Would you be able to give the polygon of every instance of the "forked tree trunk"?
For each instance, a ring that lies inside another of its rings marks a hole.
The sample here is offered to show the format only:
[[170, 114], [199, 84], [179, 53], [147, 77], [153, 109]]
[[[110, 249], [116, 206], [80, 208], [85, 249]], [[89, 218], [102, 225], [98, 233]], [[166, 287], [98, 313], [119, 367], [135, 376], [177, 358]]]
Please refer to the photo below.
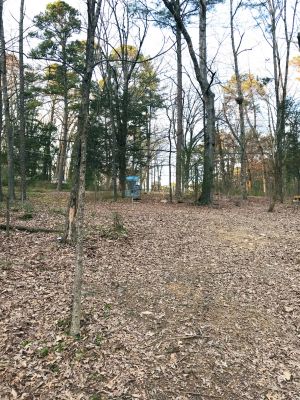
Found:
[[206, 30], [207, 20], [206, 16], [207, 8], [207, 1], [203, 0], [199, 1], [199, 57], [195, 52], [192, 40], [188, 32], [183, 20], [176, 11], [176, 0], [162, 0], [170, 12], [179, 28], [187, 44], [188, 49], [193, 65], [197, 81], [198, 81], [202, 94], [206, 112], [206, 123], [204, 131], [204, 160], [203, 177], [202, 192], [199, 201], [200, 204], [207, 205], [212, 204], [213, 198], [214, 157], [215, 137], [215, 121], [214, 94], [211, 89], [211, 85], [213, 81], [214, 75], [208, 81], [207, 58], [207, 49]]

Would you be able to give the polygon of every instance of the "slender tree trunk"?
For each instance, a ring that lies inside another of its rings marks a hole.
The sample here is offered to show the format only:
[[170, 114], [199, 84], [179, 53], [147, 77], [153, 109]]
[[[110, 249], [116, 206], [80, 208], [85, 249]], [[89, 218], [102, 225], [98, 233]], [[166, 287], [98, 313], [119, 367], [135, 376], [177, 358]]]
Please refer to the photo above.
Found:
[[263, 172], [263, 192], [265, 196], [267, 193], [267, 169], [265, 157], [265, 153], [263, 147], [260, 142], [259, 135], [257, 131], [257, 122], [256, 109], [254, 99], [252, 95], [251, 99], [252, 107], [254, 115], [254, 123], [252, 124], [249, 117], [248, 113], [246, 108], [246, 113], [245, 113], [248, 124], [250, 127], [255, 137], [259, 151], [261, 156], [261, 160]]
[[3, 109], [2, 90], [2, 80], [1, 67], [0, 70], [0, 202], [4, 201], [3, 200], [3, 196], [2, 177], [2, 165], [1, 161], [2, 157], [1, 158], [2, 152], [2, 148], [3, 120]]
[[81, 148], [80, 141], [79, 132], [78, 132], [75, 139], [74, 148], [75, 159], [74, 160], [74, 166], [72, 180], [72, 188], [71, 188], [69, 201], [67, 213], [63, 238], [63, 242], [72, 244], [76, 242], [76, 218], [78, 207], [79, 178], [80, 171], [81, 155]]
[[220, 169], [221, 173], [223, 190], [224, 190], [226, 194], [228, 193], [228, 189], [229, 189], [228, 185], [226, 172], [225, 165], [224, 154], [223, 150], [222, 139], [220, 135], [219, 130], [217, 134], [217, 139], [218, 149], [220, 160]]
[[83, 277], [83, 232], [84, 218], [85, 196], [86, 151], [86, 145], [88, 128], [90, 91], [92, 75], [94, 67], [94, 46], [95, 32], [100, 13], [101, 0], [87, 0], [88, 22], [85, 65], [82, 84], [81, 97], [81, 104], [79, 114], [78, 131], [78, 135], [80, 139], [80, 149], [81, 149], [78, 192], [78, 206], [76, 222], [77, 239], [76, 242], [76, 262], [74, 282], [71, 327], [70, 331], [71, 335], [76, 336], [80, 335], [81, 303], [81, 297]]
[[[43, 179], [50, 181], [51, 181], [52, 164], [51, 149], [51, 130], [49, 130], [45, 145], [44, 151], [43, 166]], [[56, 102], [55, 96], [52, 100], [50, 115], [50, 127], [54, 126], [54, 118]]]
[[[126, 197], [125, 196], [126, 184], [126, 169], [127, 165], [126, 158], [126, 142], [127, 142], [125, 134], [123, 130], [122, 129], [123, 132], [119, 134], [118, 141], [118, 148], [119, 168], [119, 179], [121, 194], [122, 198]], [[123, 129], [126, 130], [126, 127], [122, 124], [123, 125]]]
[[0, 0], [0, 30], [1, 52], [1, 58], [2, 80], [2, 88], [4, 108], [5, 122], [5, 128], [7, 143], [7, 153], [8, 175], [8, 196], [10, 201], [13, 201], [15, 199], [14, 180], [14, 145], [13, 130], [10, 117], [10, 108], [8, 92], [7, 72], [6, 61], [6, 55], [5, 42], [3, 20], [3, 0]]
[[[119, 172], [119, 180], [122, 199], [125, 197], [126, 183], [127, 159], [126, 154], [127, 156], [127, 148], [128, 126], [128, 106], [129, 98], [128, 87], [124, 89], [122, 101], [121, 119], [119, 124], [119, 128], [117, 138], [118, 150]], [[127, 81], [126, 73], [124, 71], [125, 81]]]
[[173, 199], [172, 180], [172, 138], [171, 136], [172, 128], [174, 124], [174, 111], [171, 113], [173, 114], [171, 118], [168, 113], [168, 109], [166, 109], [166, 113], [169, 121], [168, 135], [169, 149], [168, 161], [169, 173], [169, 200], [172, 204]]
[[[116, 148], [116, 129], [112, 105], [111, 103], [110, 108], [110, 118], [111, 122], [112, 138], [112, 175], [113, 193], [113, 197], [114, 201], [117, 201], [118, 194], [117, 191], [117, 169]], [[110, 97], [110, 101], [112, 104], [111, 100], [111, 95]]]
[[20, 11], [19, 34], [19, 96], [19, 125], [20, 147], [20, 161], [21, 183], [21, 201], [23, 202], [27, 199], [26, 184], [26, 158], [25, 127], [25, 106], [24, 91], [25, 93], [24, 84], [24, 68], [23, 43], [24, 29], [23, 25], [24, 19], [24, 0], [21, 0], [20, 5]]
[[[176, 151], [176, 183], [175, 196], [177, 201], [180, 201], [182, 197], [182, 161], [183, 139], [183, 94], [182, 71], [182, 52], [181, 31], [176, 23], [176, 45], [177, 67], [177, 95], [176, 102], [177, 114]], [[180, 7], [179, 0], [177, 0], [177, 12], [180, 13]]]
[[147, 126], [146, 139], [147, 153], [147, 157], [146, 176], [146, 189], [147, 193], [150, 193], [150, 174], [151, 154], [151, 110], [147, 111]]
[[195, 189], [194, 187], [195, 193], [195, 202], [198, 202], [198, 197], [199, 199], [198, 192], [199, 187], [198, 172], [198, 165], [195, 165], [195, 173], [194, 171], [195, 175]]
[[231, 43], [234, 62], [234, 68], [236, 83], [236, 89], [237, 93], [236, 102], [238, 104], [239, 116], [239, 126], [240, 130], [239, 141], [241, 155], [240, 156], [241, 169], [240, 170], [240, 177], [241, 195], [243, 200], [247, 199], [247, 178], [246, 155], [246, 141], [245, 128], [244, 105], [244, 98], [242, 88], [241, 76], [239, 71], [238, 56], [238, 50], [235, 45], [234, 28], [234, 17], [236, 13], [237, 9], [234, 12], [233, 7], [233, 0], [230, 0], [230, 17], [231, 39]]
[[[67, 153], [68, 131], [69, 116], [68, 115], [69, 111], [68, 102], [68, 85], [67, 68], [65, 60], [62, 65], [63, 71], [63, 101], [64, 105], [63, 118], [63, 131], [62, 140], [60, 148], [61, 150], [59, 158], [58, 175], [57, 190], [60, 191], [62, 190], [62, 186], [65, 176], [66, 157]], [[66, 57], [66, 50], [64, 45], [62, 48], [63, 55], [64, 61]]]
[[[267, 0], [266, 4], [269, 16], [268, 27], [270, 31], [272, 44], [274, 76], [274, 83], [276, 103], [276, 126], [274, 135], [275, 137], [274, 174], [274, 189], [273, 200], [274, 206], [269, 208], [275, 209], [274, 208], [276, 200], [283, 202], [284, 191], [283, 190], [283, 170], [284, 164], [283, 155], [283, 144], [285, 133], [286, 101], [287, 95], [287, 85], [289, 68], [290, 48], [294, 35], [297, 12], [297, 8], [299, 4], [298, 0], [294, 1], [294, 7], [291, 16], [291, 20], [288, 22], [287, 0], [276, 2], [272, 0]], [[285, 53], [284, 57], [281, 57], [278, 40], [278, 14], [283, 22], [283, 28], [285, 43]], [[290, 32], [288, 32], [288, 28], [290, 28]]]
[[117, 136], [117, 132], [115, 120], [115, 112], [113, 102], [113, 97], [112, 99], [113, 93], [112, 83], [111, 70], [108, 62], [107, 64], [108, 76], [108, 94], [107, 94], [109, 101], [109, 116], [111, 125], [112, 141], [112, 175], [113, 193], [113, 197], [114, 201], [117, 201], [117, 139], [116, 141]]

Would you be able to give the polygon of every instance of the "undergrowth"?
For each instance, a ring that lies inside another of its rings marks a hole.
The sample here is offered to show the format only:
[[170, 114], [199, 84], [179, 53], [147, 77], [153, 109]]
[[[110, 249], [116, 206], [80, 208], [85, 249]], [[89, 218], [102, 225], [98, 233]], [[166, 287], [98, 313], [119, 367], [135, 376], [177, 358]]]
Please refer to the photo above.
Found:
[[121, 238], [127, 238], [128, 236], [128, 232], [125, 226], [124, 225], [122, 218], [120, 214], [116, 212], [112, 212], [112, 225], [107, 227], [102, 227], [99, 229], [101, 237], [114, 240]]

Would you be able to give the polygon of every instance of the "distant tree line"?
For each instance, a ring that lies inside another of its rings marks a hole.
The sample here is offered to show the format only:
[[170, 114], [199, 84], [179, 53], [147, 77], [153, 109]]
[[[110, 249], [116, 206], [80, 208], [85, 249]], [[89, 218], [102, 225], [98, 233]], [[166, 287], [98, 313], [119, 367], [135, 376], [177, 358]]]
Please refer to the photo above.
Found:
[[[271, 197], [270, 211], [277, 201], [283, 201], [284, 195], [298, 192], [300, 187], [298, 122], [299, 116], [299, 103], [288, 92], [290, 69], [300, 65], [299, 58], [291, 59], [291, 53], [297, 43], [297, 0], [274, 2], [270, 0], [256, 3], [244, 1], [167, 0], [147, 2], [110, 0], [102, 4], [94, 41], [94, 62], [90, 88], [90, 109], [86, 150], [86, 186], [90, 188], [101, 187], [112, 191], [114, 199], [125, 194], [126, 175], [138, 175], [145, 192], [162, 189], [162, 173], [167, 170], [170, 197], [179, 200], [193, 192], [199, 204], [211, 204], [214, 192], [240, 195], [245, 200], [249, 194], [267, 195]], [[1, 22], [0, 153], [0, 199], [3, 200], [4, 186], [12, 202], [18, 195], [24, 201], [27, 197], [27, 185], [33, 182], [49, 182], [59, 190], [74, 185], [79, 156], [78, 114], [80, 109], [86, 52], [85, 24], [83, 16], [69, 3], [59, 0], [48, 4], [45, 10], [33, 18], [33, 26], [28, 33], [24, 28], [24, 0], [20, 1], [19, 32], [17, 47], [6, 40], [2, 9], [8, 5], [2, 0], [0, 4]], [[247, 49], [245, 35], [239, 25], [239, 17], [249, 9], [271, 47], [273, 75], [258, 77], [251, 71], [244, 71], [240, 59]], [[230, 35], [232, 74], [226, 81], [220, 82], [218, 75], [218, 65], [211, 63], [207, 30], [213, 22], [207, 19], [211, 12], [218, 16], [219, 7], [224, 11], [227, 4], [228, 30]], [[147, 53], [145, 43], [154, 24], [175, 42], [168, 54], [175, 54], [174, 73], [161, 62], [167, 54], [160, 48], [151, 58]], [[198, 41], [191, 33], [189, 27], [191, 23], [198, 25]], [[30, 52], [24, 51], [24, 38], [35, 44]]]

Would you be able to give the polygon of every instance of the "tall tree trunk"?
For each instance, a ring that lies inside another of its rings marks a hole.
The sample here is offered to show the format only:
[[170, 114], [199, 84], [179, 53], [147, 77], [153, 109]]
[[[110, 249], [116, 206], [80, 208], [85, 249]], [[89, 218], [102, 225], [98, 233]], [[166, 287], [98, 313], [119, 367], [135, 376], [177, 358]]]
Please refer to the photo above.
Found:
[[240, 177], [241, 195], [243, 200], [247, 199], [247, 179], [246, 156], [246, 141], [245, 128], [244, 105], [244, 98], [242, 88], [242, 84], [241, 77], [239, 69], [238, 56], [239, 46], [237, 49], [235, 44], [234, 29], [234, 17], [241, 3], [237, 6], [236, 10], [233, 10], [233, 0], [230, 0], [230, 17], [231, 39], [231, 43], [234, 62], [234, 68], [236, 83], [236, 89], [237, 93], [236, 102], [238, 104], [239, 116], [239, 122], [240, 132], [239, 137], [240, 153], [241, 151], [240, 158], [241, 167], [240, 172]]
[[2, 90], [2, 78], [1, 67], [0, 70], [0, 202], [4, 201], [3, 200], [3, 196], [2, 177], [2, 165], [1, 161], [2, 157], [1, 158], [2, 152], [2, 148], [3, 120], [3, 109]]
[[261, 160], [263, 172], [263, 192], [265, 196], [267, 193], [267, 178], [268, 180], [267, 173], [267, 169], [264, 149], [260, 141], [259, 135], [257, 129], [257, 123], [256, 108], [253, 95], [252, 94], [251, 99], [252, 107], [254, 115], [254, 123], [252, 124], [249, 117], [248, 113], [246, 108], [246, 117], [249, 127], [250, 125], [251, 130], [255, 137], [259, 151], [261, 156]]
[[[79, 126], [78, 127], [78, 132], [76, 136], [73, 150], [74, 154], [74, 159], [72, 179], [72, 188], [71, 188], [69, 201], [66, 218], [64, 234], [62, 239], [64, 243], [69, 243], [71, 244], [76, 243], [76, 219], [78, 207], [79, 178], [80, 171], [81, 157], [81, 147], [79, 133]], [[79, 122], [78, 120], [78, 126]]]
[[147, 125], [146, 138], [147, 156], [146, 175], [146, 189], [147, 193], [150, 193], [151, 188], [150, 187], [150, 174], [151, 154], [151, 110], [148, 111], [148, 107], [147, 110]]
[[194, 49], [192, 41], [183, 20], [176, 11], [176, 5], [175, 1], [163, 0], [165, 5], [171, 13], [187, 44], [190, 56], [194, 67], [195, 75], [201, 89], [206, 112], [206, 123], [204, 131], [204, 161], [203, 176], [202, 193], [199, 200], [199, 203], [205, 205], [211, 204], [213, 200], [213, 186], [214, 164], [215, 130], [215, 121], [214, 94], [211, 89], [211, 85], [215, 74], [212, 75], [210, 82], [208, 81], [207, 58], [206, 28], [207, 22], [206, 16], [207, 8], [207, 0], [199, 0], [199, 58]]
[[[47, 136], [44, 149], [43, 166], [43, 179], [50, 181], [51, 181], [52, 162], [51, 151], [51, 146], [52, 130], [49, 129], [49, 132], [47, 132]], [[50, 126], [48, 127], [52, 128], [54, 125], [54, 119], [56, 102], [56, 98], [54, 97], [51, 101], [50, 121], [49, 122]]]
[[116, 129], [115, 120], [111, 93], [110, 91], [109, 97], [109, 101], [110, 105], [109, 109], [110, 113], [111, 128], [112, 136], [112, 174], [113, 194], [113, 200], [117, 202], [117, 195], [118, 197], [117, 188], [117, 161], [116, 157], [117, 153], [116, 144], [117, 146], [116, 139], [116, 134], [117, 136]]
[[94, 65], [94, 46], [95, 32], [100, 13], [101, 4], [102, 0], [87, 0], [88, 24], [86, 46], [85, 64], [81, 92], [81, 104], [79, 113], [78, 130], [78, 135], [80, 139], [80, 150], [81, 148], [80, 160], [78, 194], [78, 206], [76, 222], [77, 237], [76, 244], [76, 262], [74, 282], [72, 312], [71, 327], [70, 331], [71, 335], [76, 336], [80, 335], [81, 302], [81, 298], [83, 275], [83, 233], [84, 217], [85, 195], [86, 152], [86, 145], [88, 128], [89, 112], [89, 105], [91, 82]]
[[24, 0], [20, 0], [20, 10], [19, 33], [19, 127], [20, 149], [20, 161], [21, 183], [21, 201], [23, 202], [27, 199], [26, 184], [26, 155], [25, 132], [25, 106], [24, 91], [25, 93], [24, 84], [24, 65], [23, 46], [24, 28], [23, 24], [24, 20]]
[[3, 16], [3, 0], [0, 0], [0, 31], [1, 53], [1, 58], [2, 80], [2, 88], [4, 108], [5, 122], [5, 130], [7, 142], [7, 153], [8, 175], [8, 196], [10, 201], [13, 201], [15, 199], [14, 180], [14, 145], [13, 130], [10, 117], [10, 108], [8, 92], [7, 72], [6, 59], [5, 39], [4, 35]]
[[[175, 196], [177, 200], [181, 200], [182, 196], [182, 162], [183, 140], [183, 94], [182, 71], [182, 52], [181, 31], [176, 23], [176, 45], [177, 67], [177, 95], [176, 100], [177, 116], [176, 149], [176, 183]], [[177, 0], [177, 11], [180, 15], [180, 7], [179, 0]]]
[[206, 123], [204, 129], [204, 162], [203, 177], [202, 192], [199, 200], [200, 204], [212, 204], [213, 200], [213, 185], [214, 163], [215, 133], [215, 121], [214, 94], [211, 89], [211, 85], [212, 81], [208, 83], [207, 66], [207, 44], [206, 31], [207, 21], [206, 17], [207, 7], [206, 0], [200, 1], [199, 16], [199, 65], [198, 80], [201, 87], [204, 103], [204, 117], [206, 114]]
[[[173, 200], [172, 181], [172, 156], [171, 151], [172, 153], [172, 148], [171, 139], [170, 139], [169, 140], [170, 144], [169, 155], [169, 163], [168, 161], [169, 165], [169, 200], [172, 204]], [[170, 138], [170, 135], [169, 137]]]
[[117, 174], [118, 170], [117, 165], [117, 133], [115, 117], [116, 113], [115, 112], [115, 108], [113, 102], [113, 93], [112, 72], [108, 61], [106, 67], [108, 72], [107, 83], [107, 94], [109, 102], [109, 117], [111, 126], [112, 142], [112, 177], [113, 193], [113, 197], [114, 201], [117, 201]]
[[[297, 8], [299, 4], [298, 0], [295, 1], [293, 10], [291, 14], [291, 21], [288, 21], [289, 14], [287, 10], [288, 1], [284, 0], [280, 2], [276, 2], [272, 0], [267, 0], [266, 5], [269, 16], [268, 27], [270, 31], [272, 44], [272, 50], [274, 74], [274, 83], [276, 103], [276, 124], [274, 136], [275, 147], [274, 162], [274, 191], [272, 205], [269, 209], [273, 210], [276, 200], [283, 202], [283, 198], [284, 194], [283, 189], [283, 144], [285, 133], [286, 101], [287, 95], [287, 86], [289, 67], [290, 48], [294, 35], [297, 12]], [[285, 43], [285, 55], [281, 58], [280, 47], [278, 41], [278, 25], [279, 15], [283, 22], [283, 28]]]
[[62, 140], [60, 148], [61, 152], [60, 151], [58, 170], [58, 175], [57, 190], [60, 191], [62, 190], [62, 186], [65, 176], [66, 157], [67, 153], [68, 129], [69, 118], [68, 115], [69, 111], [68, 102], [68, 79], [67, 75], [66, 54], [65, 44], [63, 47], [62, 45], [63, 61], [63, 66], [62, 64], [63, 72], [63, 101], [64, 105], [63, 118], [63, 131]]
[[122, 133], [119, 134], [117, 142], [118, 142], [118, 149], [119, 169], [119, 179], [121, 194], [122, 198], [126, 197], [125, 196], [126, 184], [126, 169], [127, 165], [126, 158], [126, 142], [127, 142], [125, 134], [123, 130], [126, 130], [126, 127], [122, 124], [123, 129], [122, 129]]
[[128, 126], [128, 104], [129, 100], [128, 87], [124, 90], [122, 101], [122, 105], [121, 116], [117, 138], [118, 150], [119, 172], [119, 179], [120, 187], [122, 198], [125, 198], [126, 183], [127, 159], [126, 154], [127, 156], [127, 148]]
[[225, 167], [224, 153], [223, 150], [222, 139], [219, 131], [218, 130], [216, 138], [218, 151], [219, 152], [220, 162], [220, 169], [222, 182], [222, 186], [225, 193], [228, 194], [228, 192], [229, 186], [227, 181], [228, 181], [226, 172]]

